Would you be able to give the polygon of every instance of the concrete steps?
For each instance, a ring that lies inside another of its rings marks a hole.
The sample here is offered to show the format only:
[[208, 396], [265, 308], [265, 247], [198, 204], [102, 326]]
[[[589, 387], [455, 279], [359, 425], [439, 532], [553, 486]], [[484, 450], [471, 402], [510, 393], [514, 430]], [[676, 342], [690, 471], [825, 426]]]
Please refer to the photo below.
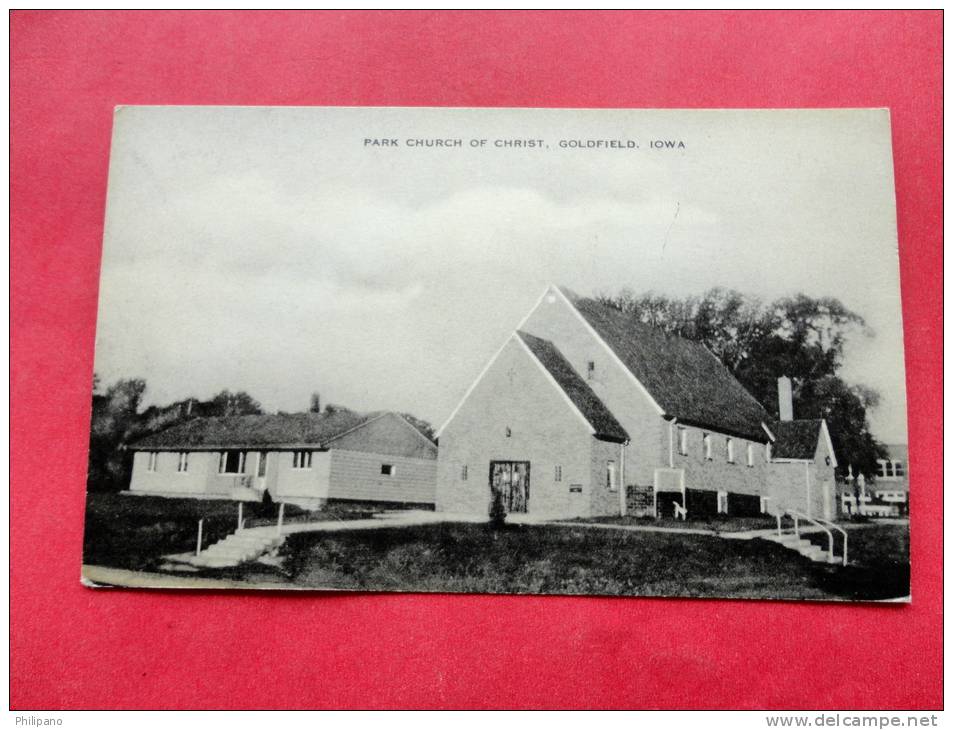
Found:
[[780, 535], [776, 535], [766, 536], [764, 539], [774, 542], [794, 551], [814, 562], [832, 563], [839, 563], [841, 559], [831, 555], [825, 549], [804, 538], [800, 538], [794, 534], [784, 534]]
[[274, 528], [259, 528], [238, 531], [211, 545], [200, 553], [189, 557], [187, 563], [193, 566], [203, 568], [221, 568], [234, 567], [240, 564], [256, 559], [278, 547], [283, 541], [285, 537], [275, 534]]

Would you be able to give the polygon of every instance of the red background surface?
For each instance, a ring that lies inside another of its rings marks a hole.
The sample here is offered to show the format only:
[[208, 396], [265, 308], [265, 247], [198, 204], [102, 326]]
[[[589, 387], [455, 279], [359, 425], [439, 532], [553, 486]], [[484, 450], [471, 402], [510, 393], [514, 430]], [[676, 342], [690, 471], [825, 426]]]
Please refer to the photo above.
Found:
[[[940, 12], [604, 13], [359, 13], [15, 12], [12, 16], [12, 703], [15, 708], [601, 707], [788, 708], [935, 708], [941, 705], [941, 239], [941, 16]], [[913, 601], [909, 606], [805, 604], [770, 602], [498, 596], [207, 594], [83, 589], [79, 577], [95, 319], [112, 110], [116, 104], [380, 105], [630, 107], [888, 107], [892, 110], [910, 415]]]

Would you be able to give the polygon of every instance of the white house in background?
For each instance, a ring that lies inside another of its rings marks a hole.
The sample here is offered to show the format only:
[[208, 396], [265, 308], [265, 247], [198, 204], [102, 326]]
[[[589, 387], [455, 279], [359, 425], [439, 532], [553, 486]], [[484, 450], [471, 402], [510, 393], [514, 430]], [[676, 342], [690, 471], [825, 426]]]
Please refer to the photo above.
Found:
[[334, 501], [363, 501], [389, 505], [432, 507], [435, 499], [437, 446], [399, 414], [388, 412], [366, 415], [349, 412], [337, 412], [198, 418], [192, 419], [139, 440], [129, 447], [134, 453], [129, 493], [163, 496], [261, 501], [267, 496], [274, 501], [315, 508]]

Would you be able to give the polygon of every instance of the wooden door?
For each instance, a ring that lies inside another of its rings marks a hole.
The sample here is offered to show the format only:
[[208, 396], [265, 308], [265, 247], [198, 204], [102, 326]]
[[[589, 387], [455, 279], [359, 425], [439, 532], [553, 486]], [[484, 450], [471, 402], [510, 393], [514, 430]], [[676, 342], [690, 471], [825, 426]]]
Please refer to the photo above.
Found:
[[490, 486], [493, 494], [500, 493], [506, 513], [528, 513], [528, 503], [530, 496], [530, 462], [526, 461], [513, 462], [509, 461], [492, 461], [490, 465]]

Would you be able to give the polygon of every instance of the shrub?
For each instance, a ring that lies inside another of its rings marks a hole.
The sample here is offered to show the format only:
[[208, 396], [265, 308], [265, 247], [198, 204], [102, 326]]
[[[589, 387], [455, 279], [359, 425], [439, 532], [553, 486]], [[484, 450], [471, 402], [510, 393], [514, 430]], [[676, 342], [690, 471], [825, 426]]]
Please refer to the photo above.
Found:
[[494, 490], [492, 494], [489, 509], [490, 524], [492, 528], [499, 529], [505, 525], [506, 512], [501, 493]]

